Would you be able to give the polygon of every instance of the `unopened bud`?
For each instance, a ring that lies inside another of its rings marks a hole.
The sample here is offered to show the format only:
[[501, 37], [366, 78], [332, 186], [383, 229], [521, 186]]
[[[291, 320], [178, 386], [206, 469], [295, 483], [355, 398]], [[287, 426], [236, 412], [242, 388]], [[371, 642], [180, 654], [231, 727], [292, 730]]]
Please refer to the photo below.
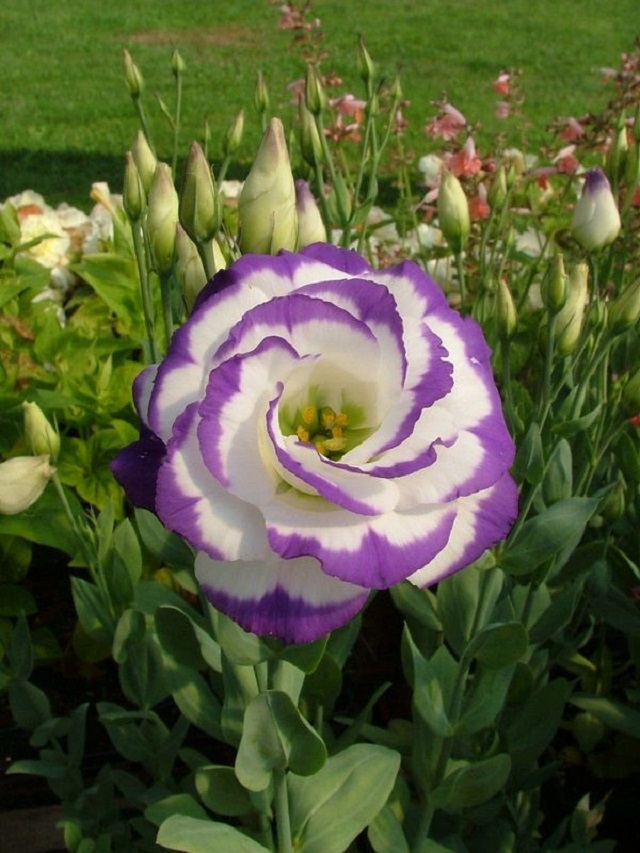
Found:
[[317, 204], [308, 184], [305, 180], [300, 179], [295, 182], [299, 232], [298, 237], [298, 249], [317, 242], [326, 242], [327, 237], [325, 227]]
[[159, 274], [166, 274], [170, 272], [174, 259], [179, 203], [170, 168], [166, 163], [158, 162], [151, 187], [149, 193], [146, 220], [146, 226], [153, 267]]
[[617, 185], [618, 180], [624, 175], [629, 148], [626, 124], [626, 117], [623, 110], [619, 118], [615, 134], [608, 151], [606, 169], [609, 178], [614, 185]]
[[358, 64], [361, 78], [366, 85], [368, 93], [371, 89], [375, 70], [375, 66], [365, 45], [363, 37], [359, 36], [358, 53]]
[[633, 417], [640, 414], [640, 369], [637, 369], [628, 380], [624, 387], [622, 394], [622, 403], [623, 409], [626, 415]]
[[437, 202], [438, 218], [440, 229], [454, 252], [458, 253], [464, 248], [470, 232], [470, 218], [468, 202], [459, 180], [451, 172], [444, 170], [442, 175]]
[[589, 299], [588, 286], [588, 264], [579, 262], [571, 271], [567, 283], [567, 296], [565, 304], [557, 315], [555, 331], [556, 348], [560, 355], [565, 355], [573, 352], [578, 342], [583, 325], [585, 310]]
[[541, 287], [541, 294], [544, 305], [551, 314], [556, 314], [561, 310], [565, 303], [567, 298], [567, 276], [565, 271], [563, 255], [558, 252], [553, 257]]
[[172, 53], [171, 67], [173, 75], [177, 77], [184, 73], [186, 69], [186, 65], [179, 52], [176, 48]]
[[138, 222], [141, 218], [146, 208], [146, 195], [143, 187], [141, 178], [133, 156], [131, 152], [127, 152], [125, 160], [125, 170], [123, 192], [123, 204], [125, 211], [132, 222]]
[[327, 98], [326, 94], [319, 70], [315, 65], [309, 64], [307, 68], [305, 87], [305, 100], [307, 108], [312, 115], [316, 116], [322, 113], [327, 104]]
[[498, 169], [490, 186], [488, 193], [488, 202], [492, 208], [500, 208], [506, 201], [508, 189], [507, 182], [507, 172], [503, 164]]
[[0, 463], [0, 514], [9, 515], [15, 515], [29, 508], [42, 494], [49, 480], [57, 470], [51, 466], [48, 453], [36, 456], [22, 457], [15, 457]]
[[610, 328], [615, 332], [622, 332], [636, 324], [640, 316], [640, 278], [638, 278], [631, 285], [627, 286], [617, 298], [609, 305], [608, 318]]
[[47, 454], [54, 458], [58, 455], [60, 448], [60, 438], [58, 433], [51, 425], [39, 406], [34, 402], [22, 402], [25, 435], [30, 449], [34, 455], [40, 455]]
[[511, 293], [506, 281], [500, 279], [498, 283], [496, 298], [496, 316], [498, 327], [498, 332], [501, 338], [508, 339], [514, 335], [517, 327], [517, 315], [514, 301]]
[[615, 240], [620, 230], [621, 224], [620, 216], [608, 181], [601, 169], [594, 169], [587, 173], [581, 197], [575, 206], [571, 226], [571, 234], [586, 251], [591, 251], [599, 249]]
[[[207, 276], [197, 247], [182, 227], [178, 223], [176, 235], [176, 276], [184, 298], [187, 309], [190, 313], [197, 297], [207, 282]], [[213, 239], [212, 246], [215, 267], [217, 271], [227, 266], [224, 257], [217, 242]]]
[[312, 167], [315, 167], [316, 163], [322, 162], [323, 155], [322, 144], [315, 121], [302, 100], [299, 105], [300, 127], [300, 144], [302, 155], [306, 163]]
[[185, 166], [185, 173], [179, 208], [180, 223], [192, 240], [196, 243], [203, 243], [212, 239], [220, 227], [222, 219], [222, 203], [214, 181], [211, 169], [198, 142], [193, 142]]
[[263, 115], [267, 112], [269, 105], [269, 95], [262, 71], [258, 71], [257, 76], [254, 94], [254, 105], [259, 115]]
[[131, 153], [135, 162], [145, 193], [148, 194], [152, 183], [158, 161], [150, 146], [146, 137], [142, 131], [139, 131], [131, 147]]
[[242, 108], [237, 114], [235, 118], [227, 130], [224, 141], [224, 152], [225, 156], [229, 156], [235, 153], [241, 144], [244, 127], [244, 111]]
[[144, 88], [144, 81], [141, 73], [132, 58], [128, 50], [124, 49], [124, 66], [125, 80], [130, 94], [133, 99], [139, 99]]
[[274, 254], [283, 249], [295, 250], [297, 240], [297, 220], [294, 182], [282, 122], [277, 118], [272, 118], [268, 125], [251, 169], [240, 194], [238, 208], [241, 252]]

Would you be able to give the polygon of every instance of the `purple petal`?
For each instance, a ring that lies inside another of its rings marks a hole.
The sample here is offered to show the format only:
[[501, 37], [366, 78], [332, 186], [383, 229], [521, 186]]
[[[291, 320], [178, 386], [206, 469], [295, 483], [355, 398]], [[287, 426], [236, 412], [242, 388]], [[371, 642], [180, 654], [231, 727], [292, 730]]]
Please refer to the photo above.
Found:
[[124, 489], [130, 501], [136, 506], [147, 509], [152, 512], [156, 512], [156, 488], [158, 472], [166, 453], [165, 445], [153, 432], [143, 425], [141, 429], [140, 439], [120, 451], [111, 463], [111, 469], [116, 479]]

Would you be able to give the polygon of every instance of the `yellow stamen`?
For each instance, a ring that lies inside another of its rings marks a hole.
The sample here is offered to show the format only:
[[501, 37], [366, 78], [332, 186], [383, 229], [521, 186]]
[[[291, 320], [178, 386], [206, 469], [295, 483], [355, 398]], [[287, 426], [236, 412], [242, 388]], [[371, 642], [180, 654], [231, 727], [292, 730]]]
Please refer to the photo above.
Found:
[[303, 409], [302, 414], [302, 419], [304, 423], [308, 425], [312, 425], [316, 419], [317, 415], [317, 411], [315, 407], [311, 406], [308, 406]]
[[298, 426], [297, 431], [297, 435], [300, 441], [305, 442], [309, 442], [310, 436], [309, 432], [301, 426]]

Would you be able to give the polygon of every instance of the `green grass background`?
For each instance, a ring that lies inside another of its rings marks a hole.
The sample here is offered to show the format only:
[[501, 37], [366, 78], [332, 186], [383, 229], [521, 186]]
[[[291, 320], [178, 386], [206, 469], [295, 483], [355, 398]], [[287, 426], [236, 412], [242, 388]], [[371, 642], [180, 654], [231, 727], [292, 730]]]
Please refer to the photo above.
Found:
[[[114, 189], [120, 189], [123, 157], [137, 130], [137, 121], [123, 82], [122, 49], [128, 48], [145, 76], [149, 109], [161, 156], [169, 159], [171, 133], [153, 98], [157, 91], [171, 107], [174, 99], [170, 57], [176, 46], [187, 63], [184, 91], [183, 151], [192, 138], [201, 138], [205, 116], [213, 129], [211, 153], [216, 157], [225, 128], [240, 106], [247, 107], [247, 133], [236, 170], [245, 169], [259, 138], [258, 121], [252, 107], [255, 74], [261, 68], [269, 84], [273, 112], [289, 116], [287, 82], [303, 74], [304, 66], [298, 52], [291, 47], [291, 32], [278, 29], [279, 8], [263, 0], [112, 0], [98, 3], [93, 0], [1, 0], [0, 7], [0, 198], [29, 187], [44, 193], [52, 201], [68, 200], [89, 207], [88, 193], [92, 180], [108, 180]], [[315, 0], [314, 9], [322, 22], [329, 57], [322, 68], [337, 71], [355, 93], [360, 85], [354, 61], [358, 33], [362, 33], [382, 72], [391, 77], [400, 66], [404, 93], [411, 102], [408, 146], [420, 154], [429, 147], [422, 128], [432, 112], [431, 101], [444, 92], [473, 122], [481, 118], [485, 137], [503, 127], [493, 116], [496, 97], [490, 83], [504, 67], [522, 67], [526, 114], [532, 122], [531, 143], [536, 147], [543, 138], [545, 126], [557, 115], [577, 115], [603, 107], [609, 95], [598, 68], [618, 65], [621, 52], [629, 50], [640, 31], [639, 0], [504, 0], [495, 3], [488, 0]]]

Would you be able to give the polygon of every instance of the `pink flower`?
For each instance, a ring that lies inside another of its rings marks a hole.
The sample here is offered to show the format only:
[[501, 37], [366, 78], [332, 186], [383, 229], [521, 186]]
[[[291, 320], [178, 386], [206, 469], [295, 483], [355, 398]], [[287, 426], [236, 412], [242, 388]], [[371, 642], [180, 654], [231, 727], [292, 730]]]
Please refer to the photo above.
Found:
[[572, 143], [584, 136], [585, 130], [577, 119], [573, 117], [569, 117], [566, 121], [566, 125], [560, 133], [560, 138], [567, 142]]
[[511, 75], [507, 72], [502, 72], [492, 84], [494, 91], [501, 95], [506, 96], [510, 94], [510, 85]]
[[302, 78], [291, 81], [287, 86], [287, 90], [291, 92], [292, 98], [291, 103], [296, 106], [304, 99], [305, 85], [305, 80]]
[[575, 174], [580, 165], [579, 160], [573, 155], [576, 149], [576, 145], [568, 145], [560, 150], [554, 159], [557, 172], [565, 174]]
[[443, 106], [443, 114], [434, 119], [426, 126], [425, 131], [431, 138], [441, 138], [447, 141], [454, 139], [467, 125], [466, 119], [462, 113], [450, 104], [448, 103]]
[[462, 149], [454, 154], [445, 154], [444, 157], [449, 171], [458, 178], [464, 176], [472, 176], [478, 174], [482, 167], [482, 162], [480, 158], [477, 154], [473, 137], [469, 136]]
[[511, 107], [509, 103], [505, 101], [498, 101], [496, 104], [495, 114], [497, 118], [504, 119], [508, 118], [511, 112]]
[[481, 182], [478, 186], [478, 191], [476, 195], [472, 196], [469, 200], [469, 212], [472, 219], [477, 220], [485, 220], [490, 216], [491, 210], [490, 206], [487, 201], [487, 189], [484, 183]]

